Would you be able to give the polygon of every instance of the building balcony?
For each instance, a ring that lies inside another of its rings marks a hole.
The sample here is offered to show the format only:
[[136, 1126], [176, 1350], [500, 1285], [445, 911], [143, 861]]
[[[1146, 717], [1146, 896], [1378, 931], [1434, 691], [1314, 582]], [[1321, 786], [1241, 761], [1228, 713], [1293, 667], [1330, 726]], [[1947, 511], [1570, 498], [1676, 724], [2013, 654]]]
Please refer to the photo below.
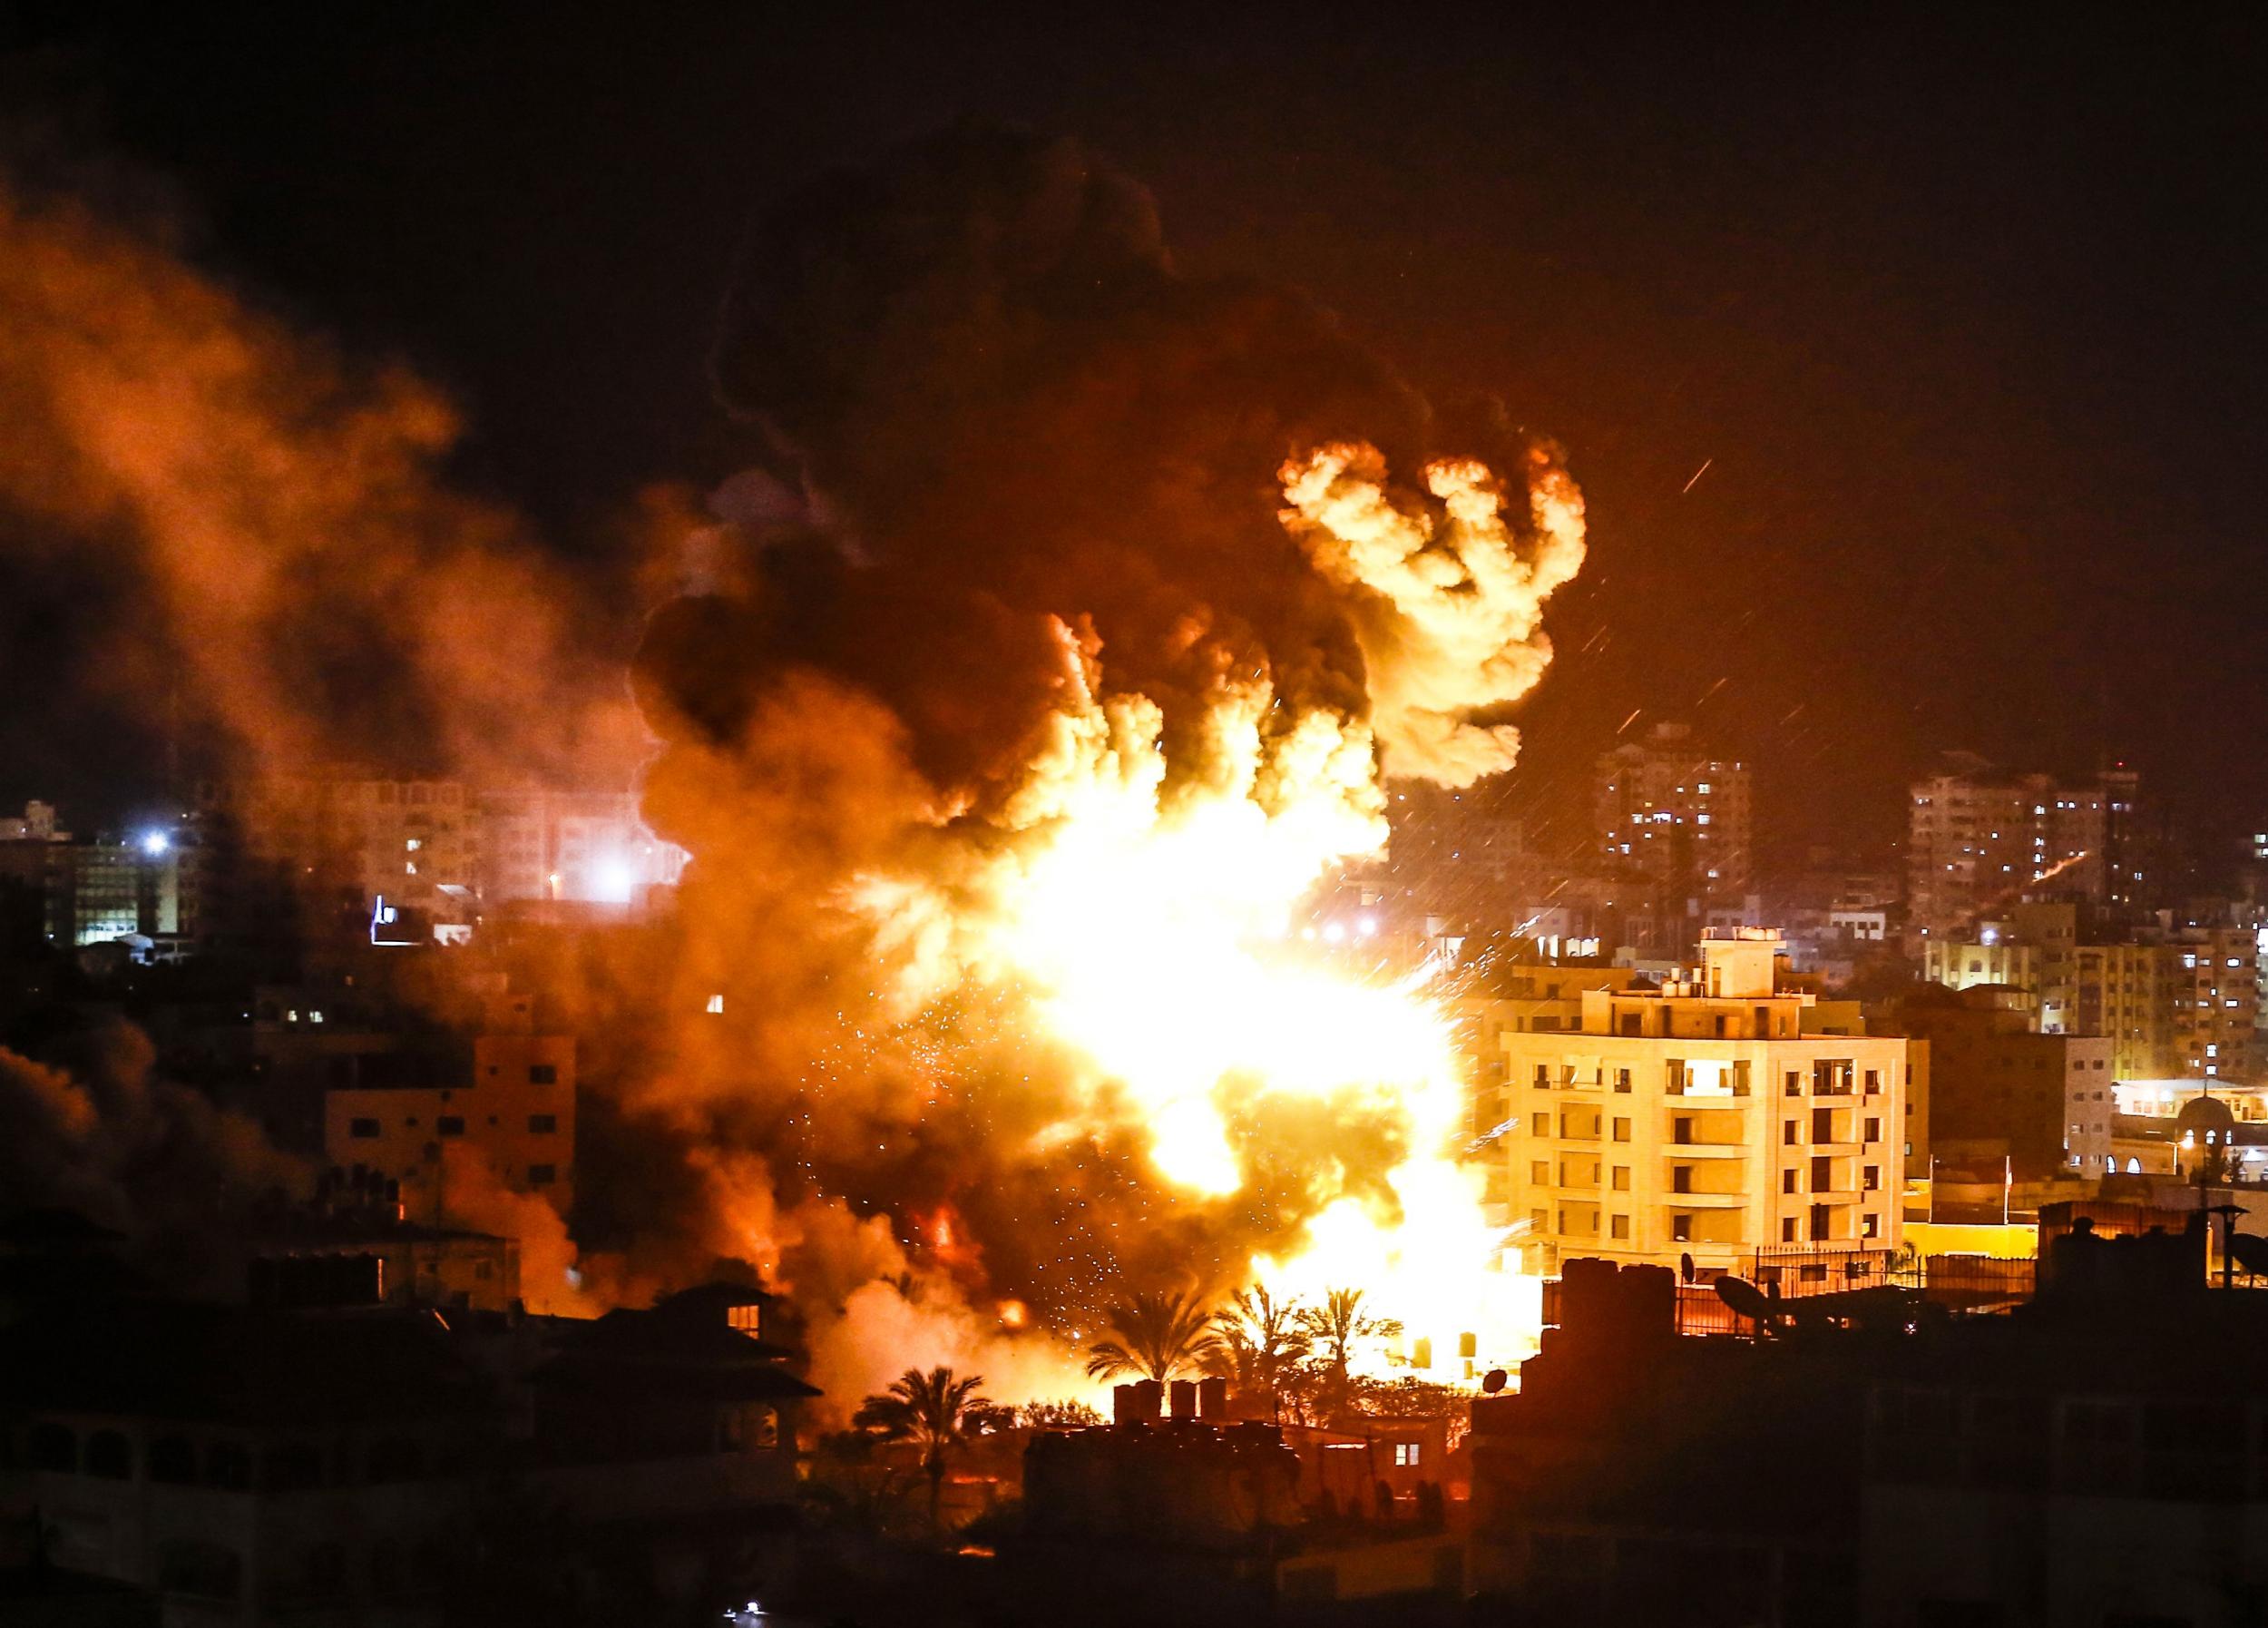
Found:
[[1660, 1099], [1665, 1104], [1684, 1111], [1736, 1111], [1749, 1107], [1759, 1099], [1749, 1092], [1691, 1093], [1674, 1093], [1665, 1091]]
[[1725, 1210], [1745, 1208], [1749, 1201], [1749, 1195], [1745, 1192], [1673, 1192], [1660, 1193], [1659, 1201], [1665, 1208], [1675, 1210]]
[[1678, 1142], [1672, 1140], [1663, 1145], [1664, 1155], [1673, 1160], [1692, 1159], [1736, 1159], [1745, 1156], [1749, 1150], [1745, 1143], [1699, 1141], [1692, 1142]]
[[1821, 1204], [1853, 1205], [1860, 1203], [1867, 1194], [1856, 1188], [1835, 1188], [1833, 1189], [1815, 1190], [1805, 1195], [1810, 1202]]

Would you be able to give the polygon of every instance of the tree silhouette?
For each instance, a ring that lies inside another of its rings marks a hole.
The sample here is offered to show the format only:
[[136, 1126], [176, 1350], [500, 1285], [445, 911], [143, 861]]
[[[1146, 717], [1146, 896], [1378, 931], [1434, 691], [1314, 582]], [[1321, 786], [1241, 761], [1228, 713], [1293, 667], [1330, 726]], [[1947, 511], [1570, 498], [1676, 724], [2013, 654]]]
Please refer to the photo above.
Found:
[[1329, 1290], [1322, 1306], [1304, 1308], [1298, 1314], [1299, 1325], [1314, 1341], [1321, 1345], [1326, 1412], [1335, 1412], [1345, 1407], [1350, 1395], [1349, 1348], [1354, 1340], [1369, 1338], [1391, 1338], [1403, 1331], [1398, 1320], [1368, 1315], [1360, 1310], [1364, 1291], [1352, 1288]]
[[1090, 1378], [1106, 1378], [1129, 1373], [1164, 1384], [1178, 1371], [1198, 1364], [1216, 1344], [1204, 1302], [1194, 1292], [1137, 1292], [1122, 1299], [1110, 1314], [1109, 1326], [1117, 1338], [1093, 1343], [1086, 1368]]
[[1199, 1358], [1206, 1372], [1226, 1378], [1238, 1394], [1265, 1398], [1270, 1419], [1280, 1419], [1286, 1393], [1298, 1366], [1309, 1356], [1313, 1338], [1302, 1322], [1302, 1309], [1294, 1302], [1277, 1302], [1264, 1286], [1256, 1286], [1236, 1292], [1228, 1308], [1215, 1315], [1212, 1348]]
[[913, 1441], [922, 1448], [922, 1468], [930, 1484], [929, 1514], [933, 1531], [939, 1527], [942, 1490], [947, 1453], [1001, 1416], [996, 1405], [978, 1393], [982, 1376], [956, 1377], [950, 1368], [939, 1366], [926, 1373], [909, 1368], [885, 1393], [867, 1397], [854, 1416], [853, 1425], [885, 1438]]

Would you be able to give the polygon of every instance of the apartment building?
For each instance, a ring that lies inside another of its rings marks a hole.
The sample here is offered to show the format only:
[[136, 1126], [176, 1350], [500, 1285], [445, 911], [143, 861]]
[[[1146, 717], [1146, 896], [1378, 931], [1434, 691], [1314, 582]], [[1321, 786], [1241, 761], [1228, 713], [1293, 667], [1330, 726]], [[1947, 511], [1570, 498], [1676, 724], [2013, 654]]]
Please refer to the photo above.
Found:
[[521, 1021], [493, 1020], [487, 1032], [449, 1047], [363, 1052], [331, 1060], [337, 1082], [322, 1094], [324, 1156], [331, 1167], [396, 1182], [407, 1217], [437, 1225], [468, 1197], [460, 1184], [491, 1180], [511, 1191], [542, 1196], [564, 1216], [572, 1208], [575, 1152], [575, 1041], [572, 1035], [535, 1034], [523, 1015]]
[[2117, 1111], [2109, 1038], [2039, 1033], [2036, 998], [2021, 988], [1979, 986], [1958, 993], [1922, 990], [1901, 1005], [1900, 1027], [1929, 1046], [1931, 1147], [1948, 1166], [2008, 1171], [2016, 1182], [2038, 1182], [2066, 1172], [2097, 1178], [2111, 1170], [2113, 1123]]
[[2171, 1076], [2214, 1083], [2251, 1078], [2259, 1002], [2257, 935], [2253, 929], [2231, 927], [2186, 928], [2164, 948], [2165, 978], [2171, 991]]
[[1528, 1270], [1552, 1272], [1570, 1255], [1677, 1265], [1689, 1254], [1698, 1270], [1749, 1270], [1757, 1250], [1790, 1245], [1889, 1249], [1899, 1241], [1910, 1059], [1904, 1039], [1869, 1036], [1850, 1015], [1829, 1035], [1805, 1021], [1815, 997], [1775, 988], [1781, 937], [1773, 929], [1719, 928], [1704, 939], [1696, 975], [1654, 990], [1586, 990], [1578, 1033], [1503, 1031], [1504, 1113], [1495, 1147], [1501, 1162], [1491, 1188], [1521, 1244]]
[[1911, 785], [1909, 797], [1908, 907], [1910, 929], [1921, 939], [1963, 936], [1977, 920], [2007, 909], [2036, 885], [2053, 883], [2056, 891], [2115, 903], [2129, 902], [2141, 879], [2132, 865], [2135, 777], [2122, 770], [2085, 784], [2065, 785], [2050, 775], [2007, 773], [1971, 753], [1947, 753], [1937, 772]]
[[1623, 896], [1625, 919], [1651, 924], [1634, 942], [1651, 942], [1667, 953], [1685, 954], [1698, 933], [1677, 927], [1685, 920], [1698, 929], [1714, 904], [1739, 910], [1754, 887], [1750, 834], [1750, 774], [1744, 762], [1719, 756], [1680, 724], [1660, 723], [1640, 741], [1626, 742], [1601, 755], [1595, 766], [1593, 843], [1602, 876], [1612, 880]]

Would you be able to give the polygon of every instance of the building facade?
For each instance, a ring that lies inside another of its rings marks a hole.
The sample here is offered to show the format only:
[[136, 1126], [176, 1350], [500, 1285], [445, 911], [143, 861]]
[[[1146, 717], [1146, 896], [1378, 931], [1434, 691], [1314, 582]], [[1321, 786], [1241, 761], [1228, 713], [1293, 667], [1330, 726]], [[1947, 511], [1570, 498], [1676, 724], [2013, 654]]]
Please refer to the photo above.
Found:
[[512, 1192], [540, 1195], [563, 1216], [574, 1201], [576, 1042], [568, 1035], [491, 1031], [458, 1048], [349, 1051], [325, 1062], [340, 1079], [322, 1093], [323, 1154], [331, 1167], [397, 1182], [401, 1204], [410, 1219], [438, 1224], [469, 1196], [466, 1185], [492, 1179]]
[[[1714, 905], [1741, 907], [1754, 888], [1750, 838], [1750, 775], [1744, 762], [1717, 756], [1680, 724], [1661, 723], [1641, 741], [1626, 742], [1599, 756], [1594, 770], [1593, 850], [1602, 873], [1627, 893], [1643, 893], [1671, 953], [1684, 954]], [[1696, 930], [1679, 935], [1671, 924], [1689, 919]]]
[[[2008, 774], [1970, 753], [1949, 753], [1936, 773], [1911, 785], [1908, 798], [1908, 926], [1919, 939], [1964, 936], [1977, 920], [2006, 910], [2028, 891], [2051, 882], [2056, 892], [2121, 903], [2139, 883], [2113, 878], [2112, 857], [2123, 867], [2132, 856], [2134, 777], [2122, 770], [2115, 787], [2107, 779], [2068, 787], [2048, 774]], [[2122, 834], [2116, 855], [2107, 857], [2113, 831]]]
[[1549, 1273], [1569, 1255], [1677, 1265], [1688, 1255], [1701, 1270], [1750, 1270], [1756, 1251], [1793, 1245], [1889, 1250], [1898, 1243], [1909, 1060], [1903, 1039], [1814, 1033], [1805, 1019], [1814, 997], [1775, 991], [1779, 934], [1764, 929], [1725, 929], [1703, 942], [1698, 976], [1656, 991], [1598, 990], [1584, 993], [1579, 1033], [1502, 1032], [1507, 1103], [1496, 1190], [1530, 1270]]

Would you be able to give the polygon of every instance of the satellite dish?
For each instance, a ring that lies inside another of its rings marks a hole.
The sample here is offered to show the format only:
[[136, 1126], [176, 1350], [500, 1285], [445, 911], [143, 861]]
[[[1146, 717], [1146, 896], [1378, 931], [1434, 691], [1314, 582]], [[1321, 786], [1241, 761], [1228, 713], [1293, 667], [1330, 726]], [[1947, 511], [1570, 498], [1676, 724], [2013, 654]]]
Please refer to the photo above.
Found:
[[1728, 1275], [1716, 1280], [1715, 1286], [1718, 1297], [1730, 1309], [1762, 1325], [1777, 1315], [1775, 1307], [1755, 1286], [1742, 1279]]
[[1490, 1396], [1495, 1396], [1502, 1392], [1506, 1387], [1509, 1377], [1505, 1369], [1499, 1368], [1490, 1370], [1483, 1378], [1481, 1387], [1484, 1393]]

